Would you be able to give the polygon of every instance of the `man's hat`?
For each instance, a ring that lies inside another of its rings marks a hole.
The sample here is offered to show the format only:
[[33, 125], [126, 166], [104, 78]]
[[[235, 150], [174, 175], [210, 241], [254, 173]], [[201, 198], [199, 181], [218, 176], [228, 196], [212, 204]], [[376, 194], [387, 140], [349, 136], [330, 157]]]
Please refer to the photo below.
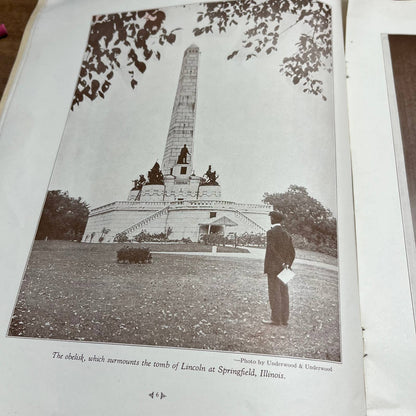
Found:
[[285, 217], [284, 216], [281, 212], [274, 210], [269, 213], [269, 216], [275, 221], [279, 223], [283, 221]]

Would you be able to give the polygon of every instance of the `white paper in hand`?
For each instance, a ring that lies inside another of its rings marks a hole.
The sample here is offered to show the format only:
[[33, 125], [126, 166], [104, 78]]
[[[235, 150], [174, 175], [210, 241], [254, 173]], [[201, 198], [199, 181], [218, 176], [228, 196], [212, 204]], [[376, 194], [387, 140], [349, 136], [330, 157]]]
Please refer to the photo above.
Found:
[[285, 268], [278, 274], [278, 278], [284, 283], [287, 284], [295, 275], [295, 274], [291, 269], [287, 268]]

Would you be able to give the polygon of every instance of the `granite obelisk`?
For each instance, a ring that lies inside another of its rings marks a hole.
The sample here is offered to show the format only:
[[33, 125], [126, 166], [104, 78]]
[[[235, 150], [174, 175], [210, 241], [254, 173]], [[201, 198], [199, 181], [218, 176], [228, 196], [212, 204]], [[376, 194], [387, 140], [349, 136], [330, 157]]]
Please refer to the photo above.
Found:
[[185, 144], [190, 154], [187, 157], [187, 163], [189, 167], [186, 172], [192, 172], [194, 144], [194, 135], [196, 108], [198, 65], [200, 52], [198, 46], [193, 44], [185, 50], [178, 84], [164, 153], [162, 165], [162, 171], [164, 175], [169, 175], [172, 169], [178, 162], [178, 158]]

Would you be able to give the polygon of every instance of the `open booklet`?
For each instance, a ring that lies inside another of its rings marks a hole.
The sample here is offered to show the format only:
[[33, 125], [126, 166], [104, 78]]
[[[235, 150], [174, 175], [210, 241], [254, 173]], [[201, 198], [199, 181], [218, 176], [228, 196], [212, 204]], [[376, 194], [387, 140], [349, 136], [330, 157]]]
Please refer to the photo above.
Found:
[[[352, 3], [349, 37], [350, 114], [355, 206], [354, 212], [341, 11], [339, 1], [280, 0], [196, 3], [184, 1], [100, 0], [45, 0], [39, 4], [31, 20], [8, 93], [1, 105], [0, 136], [2, 206], [1, 210], [0, 413], [7, 415], [114, 415], [163, 414], [318, 415], [396, 414], [413, 414], [416, 400], [409, 395], [416, 354], [410, 284], [414, 237], [407, 232], [412, 221], [409, 195], [399, 118], [392, 116], [395, 140], [374, 115], [384, 105], [400, 114], [399, 94], [394, 88], [394, 49], [399, 55], [401, 38], [388, 37], [399, 28], [376, 35], [382, 64], [373, 75], [389, 78], [383, 90], [385, 97], [370, 106], [373, 72], [360, 72], [373, 55], [363, 56], [359, 42], [365, 45], [362, 27], [378, 31], [365, 18], [375, 6], [371, 1]], [[279, 281], [269, 253], [275, 234], [290, 236], [296, 258], [279, 261], [296, 273], [286, 284]], [[384, 1], [380, 16], [398, 5], [414, 11], [414, 2]], [[362, 134], [377, 119], [378, 135]]]

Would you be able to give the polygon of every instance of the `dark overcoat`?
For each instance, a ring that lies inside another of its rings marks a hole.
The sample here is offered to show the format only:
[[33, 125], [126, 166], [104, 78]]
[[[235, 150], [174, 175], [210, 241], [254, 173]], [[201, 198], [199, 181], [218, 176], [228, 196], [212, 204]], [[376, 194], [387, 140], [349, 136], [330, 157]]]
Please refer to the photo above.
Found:
[[283, 270], [285, 264], [291, 266], [295, 257], [295, 252], [290, 235], [279, 225], [274, 225], [267, 233], [267, 242], [265, 259], [264, 264], [264, 273], [277, 275], [279, 273]]

